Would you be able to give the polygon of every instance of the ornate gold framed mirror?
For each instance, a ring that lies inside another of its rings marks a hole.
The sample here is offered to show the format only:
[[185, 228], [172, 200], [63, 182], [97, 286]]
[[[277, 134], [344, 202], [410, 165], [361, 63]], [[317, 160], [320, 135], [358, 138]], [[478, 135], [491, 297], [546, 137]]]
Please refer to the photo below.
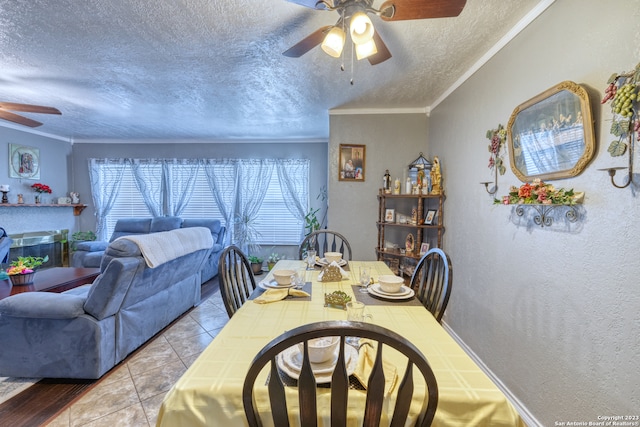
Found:
[[547, 180], [567, 178], [580, 174], [595, 155], [594, 125], [587, 91], [582, 86], [570, 81], [564, 81], [516, 107], [511, 116], [507, 126], [507, 131], [510, 163], [512, 171], [521, 181], [526, 182], [536, 178]]

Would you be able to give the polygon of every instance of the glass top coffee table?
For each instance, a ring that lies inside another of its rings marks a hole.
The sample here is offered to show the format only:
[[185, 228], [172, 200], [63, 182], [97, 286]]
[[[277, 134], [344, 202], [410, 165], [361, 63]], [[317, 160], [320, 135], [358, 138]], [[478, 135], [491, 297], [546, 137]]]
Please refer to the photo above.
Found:
[[92, 283], [100, 272], [99, 268], [56, 267], [37, 271], [35, 277], [34, 283], [30, 285], [13, 285], [9, 279], [5, 280], [0, 280], [0, 300], [19, 293], [39, 291], [60, 293], [83, 285]]

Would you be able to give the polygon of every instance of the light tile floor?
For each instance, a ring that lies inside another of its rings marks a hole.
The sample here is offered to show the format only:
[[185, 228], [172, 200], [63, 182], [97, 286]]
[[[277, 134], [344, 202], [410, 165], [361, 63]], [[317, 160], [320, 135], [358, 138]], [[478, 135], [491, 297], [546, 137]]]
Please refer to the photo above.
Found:
[[167, 392], [212, 340], [229, 319], [219, 294], [219, 290], [213, 294], [128, 361], [107, 374], [100, 383], [48, 424], [49, 427], [77, 427], [81, 426], [96, 427], [129, 427], [155, 426], [156, 419], [162, 400]]

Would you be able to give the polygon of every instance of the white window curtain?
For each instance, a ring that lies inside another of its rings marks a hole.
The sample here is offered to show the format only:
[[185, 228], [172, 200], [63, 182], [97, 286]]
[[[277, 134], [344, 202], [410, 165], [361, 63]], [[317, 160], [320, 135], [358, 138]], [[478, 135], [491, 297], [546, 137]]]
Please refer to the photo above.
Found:
[[226, 242], [234, 242], [234, 231], [232, 225], [234, 222], [236, 202], [236, 198], [238, 193], [238, 160], [228, 159], [206, 159], [202, 161], [202, 166], [207, 177], [207, 181], [220, 211], [225, 220], [227, 227]]
[[164, 169], [165, 185], [168, 190], [167, 211], [168, 215], [173, 216], [180, 216], [183, 211], [191, 199], [194, 191], [194, 188], [200, 167], [200, 161], [197, 159], [167, 159], [163, 165]]
[[[276, 169], [278, 174], [280, 186], [285, 205], [289, 212], [297, 219], [303, 222], [309, 205], [309, 195], [308, 191], [309, 185], [308, 177], [309, 159], [278, 159], [276, 162]], [[300, 239], [304, 238], [304, 229], [300, 230]]]
[[220, 219], [228, 229], [223, 244], [233, 243], [254, 254], [259, 245], [296, 245], [304, 234], [304, 216], [308, 209], [309, 160], [269, 159], [90, 159], [92, 167], [92, 191], [97, 211], [97, 221], [102, 239], [106, 240], [118, 219], [134, 216], [157, 216], [168, 215], [195, 218], [203, 217]]
[[96, 220], [96, 235], [99, 240], [108, 240], [105, 224], [106, 217], [111, 210], [118, 195], [122, 176], [127, 165], [124, 159], [89, 159], [89, 170], [92, 198], [95, 210]]
[[239, 185], [239, 195], [237, 203], [237, 213], [234, 219], [234, 234], [235, 240], [246, 253], [256, 253], [258, 249], [257, 241], [259, 240], [260, 234], [256, 226], [255, 221], [268, 189], [275, 163], [269, 160], [241, 160], [238, 173]]
[[163, 169], [163, 164], [162, 160], [146, 159], [130, 159], [131, 166], [136, 185], [142, 196], [146, 206], [153, 217], [163, 216], [164, 212], [163, 206], [164, 202]]

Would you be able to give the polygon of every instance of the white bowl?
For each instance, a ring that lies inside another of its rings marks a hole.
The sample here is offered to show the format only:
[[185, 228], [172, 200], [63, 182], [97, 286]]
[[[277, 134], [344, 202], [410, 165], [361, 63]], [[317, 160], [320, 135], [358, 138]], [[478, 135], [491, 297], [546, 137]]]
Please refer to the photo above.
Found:
[[291, 284], [291, 276], [296, 273], [294, 272], [296, 271], [286, 269], [282, 270], [277, 270], [273, 271], [273, 276], [276, 281], [279, 285], [287, 285]]
[[399, 292], [401, 288], [404, 284], [404, 278], [393, 275], [381, 275], [378, 279], [379, 284], [382, 291], [389, 293], [395, 293]]
[[[340, 337], [323, 337], [309, 340], [308, 343], [309, 359], [311, 363], [322, 363], [331, 359], [335, 355], [337, 347], [340, 341]], [[304, 350], [304, 346], [302, 342], [298, 344], [301, 354]]]
[[342, 253], [338, 252], [325, 252], [324, 255], [327, 261], [330, 263], [334, 261], [338, 263], [341, 261], [342, 257]]

